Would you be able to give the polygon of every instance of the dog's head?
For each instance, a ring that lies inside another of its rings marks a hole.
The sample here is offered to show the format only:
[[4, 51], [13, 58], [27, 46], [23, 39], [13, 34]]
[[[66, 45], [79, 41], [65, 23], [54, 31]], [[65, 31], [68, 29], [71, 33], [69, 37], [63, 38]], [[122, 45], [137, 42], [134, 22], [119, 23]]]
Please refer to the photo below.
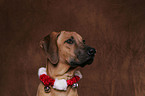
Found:
[[57, 64], [59, 62], [66, 64], [68, 64], [72, 67], [76, 67], [79, 66], [83, 67], [87, 64], [91, 64], [93, 62], [94, 56], [96, 52], [97, 51], [93, 48], [85, 44], [85, 40], [83, 40], [81, 36], [75, 32], [70, 32], [63, 31], [59, 32], [53, 32], [46, 36], [40, 43], [40, 45], [46, 54], [47, 57], [49, 61], [53, 64]]

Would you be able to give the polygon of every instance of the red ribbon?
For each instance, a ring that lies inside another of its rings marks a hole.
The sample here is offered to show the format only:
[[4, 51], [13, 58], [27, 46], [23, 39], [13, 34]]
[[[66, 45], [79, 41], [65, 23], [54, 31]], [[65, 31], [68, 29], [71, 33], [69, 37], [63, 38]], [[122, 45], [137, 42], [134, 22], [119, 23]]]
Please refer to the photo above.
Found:
[[49, 86], [49, 85], [53, 86], [55, 81], [55, 80], [52, 79], [48, 76], [44, 74], [42, 74], [41, 76], [40, 74], [40, 79], [43, 83], [45, 86]]
[[67, 85], [72, 85], [80, 80], [80, 77], [79, 76], [75, 76], [69, 80], [67, 80]]

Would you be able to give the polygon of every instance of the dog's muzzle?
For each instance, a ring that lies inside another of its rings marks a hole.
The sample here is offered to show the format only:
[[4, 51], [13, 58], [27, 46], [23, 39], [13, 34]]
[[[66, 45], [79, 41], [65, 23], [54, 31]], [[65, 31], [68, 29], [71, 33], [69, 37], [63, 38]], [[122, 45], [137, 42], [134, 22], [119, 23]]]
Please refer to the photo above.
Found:
[[83, 67], [88, 64], [92, 64], [92, 63], [94, 59], [95, 53], [96, 55], [96, 50], [93, 48], [87, 46], [87, 47], [84, 48], [79, 50], [79, 51], [76, 52], [76, 54], [78, 61], [72, 60], [70, 63], [71, 67], [75, 67], [79, 66]]

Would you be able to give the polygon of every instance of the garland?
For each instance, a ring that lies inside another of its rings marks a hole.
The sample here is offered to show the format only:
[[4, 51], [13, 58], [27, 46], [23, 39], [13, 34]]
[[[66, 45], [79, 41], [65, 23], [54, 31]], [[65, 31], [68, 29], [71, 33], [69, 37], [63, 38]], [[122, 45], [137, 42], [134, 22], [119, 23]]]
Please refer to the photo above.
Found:
[[80, 71], [75, 71], [75, 75], [74, 73], [75, 76], [72, 78], [68, 80], [62, 79], [60, 79], [60, 80], [56, 78], [55, 80], [49, 77], [46, 72], [46, 68], [42, 67], [40, 69], [39, 67], [38, 74], [39, 78], [44, 85], [44, 86], [48, 87], [46, 86], [53, 86], [54, 89], [61, 90], [67, 90], [67, 87], [70, 86], [71, 86], [76, 83], [82, 78], [82, 73], [81, 75]]

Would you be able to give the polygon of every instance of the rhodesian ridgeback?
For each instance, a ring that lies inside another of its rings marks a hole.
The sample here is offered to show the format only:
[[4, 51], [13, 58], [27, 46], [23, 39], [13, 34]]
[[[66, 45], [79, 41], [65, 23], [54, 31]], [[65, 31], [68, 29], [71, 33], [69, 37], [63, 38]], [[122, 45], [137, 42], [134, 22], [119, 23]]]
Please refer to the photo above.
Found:
[[[79, 67], [83, 67], [88, 64], [91, 64], [93, 61], [96, 51], [95, 49], [85, 44], [85, 40], [83, 40], [81, 36], [75, 32], [62, 31], [60, 32], [53, 32], [48, 35], [41, 41], [40, 40], [40, 45], [44, 52], [47, 58], [46, 70], [45, 70], [48, 77], [50, 82], [44, 82], [46, 81], [45, 77], [41, 77], [42, 81], [39, 85], [38, 88], [37, 92], [37, 96], [78, 96], [77, 90], [76, 86], [78, 86], [76, 82], [82, 77], [80, 76], [75, 76], [76, 70], [78, 70]], [[49, 87], [49, 92], [46, 92], [45, 88], [48, 87]], [[57, 84], [55, 84], [56, 80], [61, 81]], [[51, 85], [44, 86], [46, 85], [46, 83]], [[57, 86], [61, 85], [60, 86], [60, 87]], [[78, 73], [80, 74], [79, 71]], [[65, 87], [63, 86], [66, 85]], [[67, 82], [67, 86], [66, 84]], [[72, 78], [74, 79], [71, 79]], [[74, 85], [75, 84], [77, 85]], [[62, 88], [63, 87], [65, 88]]]

